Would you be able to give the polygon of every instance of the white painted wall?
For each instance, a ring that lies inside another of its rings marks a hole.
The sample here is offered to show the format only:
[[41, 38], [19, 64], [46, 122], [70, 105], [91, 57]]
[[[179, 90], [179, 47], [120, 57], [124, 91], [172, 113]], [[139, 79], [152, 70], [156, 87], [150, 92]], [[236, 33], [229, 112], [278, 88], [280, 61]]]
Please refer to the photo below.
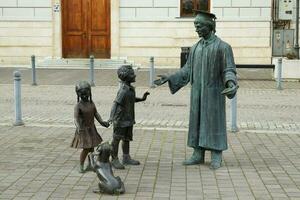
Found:
[[[144, 65], [146, 65], [149, 61], [149, 56], [155, 56], [156, 64], [164, 66], [179, 66], [180, 61], [179, 57], [181, 51], [180, 47], [186, 46], [190, 46], [196, 42], [198, 38], [194, 30], [193, 23], [192, 21], [179, 22], [174, 21], [162, 22], [127, 22], [120, 22], [120, 52], [121, 56], [128, 56], [128, 58]], [[270, 22], [217, 22], [217, 35], [227, 42], [233, 47], [236, 63], [243, 64], [255, 63], [258, 64], [266, 64], [271, 62], [270, 33]]]
[[150, 20], [169, 19], [174, 19], [172, 18], [178, 17], [179, 10], [178, 9], [178, 5], [179, 1], [177, 0], [120, 0], [120, 19], [123, 20], [139, 20], [146, 19]]
[[53, 39], [52, 35], [53, 31], [52, 17], [51, 0], [0, 0], [0, 64], [30, 64], [30, 56], [34, 54], [39, 59], [52, 55]]
[[[150, 20], [173, 19], [179, 16], [179, 4], [180, 0], [120, 0], [120, 20]], [[272, 0], [212, 0], [211, 5], [212, 3], [211, 11], [217, 15], [219, 20], [247, 20], [254, 19], [259, 21], [271, 19], [271, 10]]]
[[[112, 49], [116, 49], [111, 53], [115, 57], [125, 57], [136, 62], [144, 65], [148, 64], [150, 56], [155, 56], [156, 61], [156, 65], [178, 67], [180, 62], [180, 47], [185, 46], [190, 46], [195, 43], [198, 39], [193, 26], [193, 18], [179, 18], [179, 0], [119, 0], [117, 6], [112, 7], [112, 15], [119, 17], [119, 21], [115, 19], [111, 26], [114, 27], [113, 36]], [[54, 1], [59, 2], [59, 0], [0, 0], [0, 63], [29, 63], [29, 58], [31, 54], [35, 54], [39, 57], [55, 56], [59, 56], [61, 48], [60, 37], [61, 33], [59, 20], [53, 21], [52, 10], [51, 6]], [[212, 12], [217, 15], [217, 35], [232, 45], [235, 56], [236, 63], [257, 63], [264, 64], [271, 63], [271, 20], [271, 0], [211, 0]], [[59, 14], [54, 16], [54, 18], [59, 18]], [[117, 28], [113, 24], [118, 24]]]
[[52, 19], [51, 6], [51, 0], [0, 0], [0, 20], [34, 20], [45, 21], [50, 20]]
[[[129, 58], [129, 59], [146, 66], [148, 64], [150, 56], [155, 56], [156, 65], [165, 66], [179, 66], [181, 47], [186, 46], [192, 46], [198, 39], [193, 26], [193, 18], [179, 18], [179, 0], [120, 0], [120, 55]], [[211, 5], [211, 12], [215, 13], [217, 17], [217, 35], [227, 42], [233, 47], [236, 63], [243, 64], [267, 64], [271, 63], [271, 0], [212, 0]]]
[[212, 11], [213, 12], [217, 15], [219, 19], [226, 20], [251, 20], [249, 19], [262, 21], [263, 20], [270, 20], [271, 18], [271, 10], [272, 0], [213, 0], [213, 4]]
[[0, 21], [0, 64], [30, 64], [30, 55], [36, 55], [38, 60], [52, 55], [52, 22], [33, 22], [25, 21], [27, 22], [15, 21]]

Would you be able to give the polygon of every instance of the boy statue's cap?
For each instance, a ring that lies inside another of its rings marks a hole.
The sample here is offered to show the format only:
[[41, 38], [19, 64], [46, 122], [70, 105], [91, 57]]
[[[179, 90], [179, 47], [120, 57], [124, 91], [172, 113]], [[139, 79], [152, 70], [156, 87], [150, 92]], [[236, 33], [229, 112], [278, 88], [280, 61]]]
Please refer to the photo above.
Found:
[[209, 20], [215, 21], [215, 19], [217, 19], [215, 15], [216, 14], [211, 13], [201, 10], [193, 9], [195, 10], [193, 10], [196, 15], [200, 15], [206, 19]]

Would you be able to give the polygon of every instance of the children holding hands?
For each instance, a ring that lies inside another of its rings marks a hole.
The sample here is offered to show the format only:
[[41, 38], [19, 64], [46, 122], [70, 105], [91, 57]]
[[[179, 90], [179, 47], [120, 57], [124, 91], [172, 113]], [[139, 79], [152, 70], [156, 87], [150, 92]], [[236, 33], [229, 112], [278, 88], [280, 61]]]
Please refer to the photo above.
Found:
[[[113, 126], [113, 138], [111, 143], [112, 147], [112, 154], [111, 152], [112, 159], [111, 163], [114, 168], [119, 169], [125, 169], [124, 165], [139, 165], [140, 162], [131, 158], [130, 153], [130, 143], [133, 139], [133, 126], [135, 123], [135, 103], [138, 102], [145, 101], [150, 93], [149, 92], [145, 92], [142, 98], [136, 97], [135, 88], [130, 84], [135, 82], [136, 75], [131, 65], [123, 65], [118, 69], [117, 73], [121, 83], [112, 107], [109, 121], [104, 121], [99, 114], [93, 101], [92, 102], [91, 85], [86, 81], [80, 81], [75, 88], [77, 96], [77, 103], [74, 110], [74, 120], [76, 127], [75, 135], [70, 147], [83, 149], [80, 155], [80, 159], [79, 172], [82, 173], [91, 169], [91, 163], [88, 159], [88, 166], [84, 169], [84, 162], [89, 152], [94, 152], [94, 147], [98, 146], [102, 141], [102, 139], [98, 132], [94, 123], [94, 117], [103, 126], [107, 128], [112, 122]], [[122, 142], [123, 157], [122, 164], [119, 160], [118, 155], [119, 144], [121, 140]]]

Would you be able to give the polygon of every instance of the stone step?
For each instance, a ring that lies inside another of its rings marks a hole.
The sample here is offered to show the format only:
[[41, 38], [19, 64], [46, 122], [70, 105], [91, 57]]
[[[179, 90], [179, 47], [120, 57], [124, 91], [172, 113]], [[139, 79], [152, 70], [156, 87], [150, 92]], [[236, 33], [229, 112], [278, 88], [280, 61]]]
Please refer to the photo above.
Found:
[[[53, 68], [59, 69], [57, 68], [64, 69], [74, 69], [72, 68], [79, 69], [85, 69], [89, 67], [90, 63], [90, 59], [86, 58], [88, 59], [45, 59], [42, 61], [37, 63], [37, 67], [40, 68]], [[130, 64], [134, 65], [134, 63], [125, 59], [94, 59], [94, 68], [114, 68], [112, 69], [117, 68], [124, 64]]]

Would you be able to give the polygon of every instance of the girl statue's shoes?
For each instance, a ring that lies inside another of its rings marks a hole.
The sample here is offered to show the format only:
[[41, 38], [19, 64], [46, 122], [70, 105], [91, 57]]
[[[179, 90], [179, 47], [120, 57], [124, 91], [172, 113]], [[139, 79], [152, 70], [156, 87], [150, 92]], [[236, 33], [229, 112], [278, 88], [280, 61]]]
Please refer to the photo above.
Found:
[[79, 167], [78, 171], [80, 172], [78, 173], [85, 173], [84, 167], [85, 166], [80, 164]]

